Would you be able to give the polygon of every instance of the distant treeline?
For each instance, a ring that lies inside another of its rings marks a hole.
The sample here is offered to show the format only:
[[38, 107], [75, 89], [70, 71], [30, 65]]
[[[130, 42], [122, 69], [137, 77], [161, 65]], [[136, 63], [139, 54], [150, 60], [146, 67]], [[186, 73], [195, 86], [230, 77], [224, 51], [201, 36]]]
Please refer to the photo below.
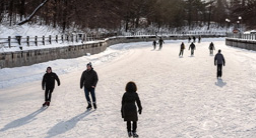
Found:
[[[256, 20], [253, 18], [256, 17], [256, 0], [0, 0], [0, 23], [3, 24], [12, 26], [17, 24], [22, 25], [23, 21], [27, 19], [27, 22], [48, 25], [55, 27], [61, 27], [63, 32], [70, 27], [82, 28], [89, 28], [122, 29], [126, 31], [130, 31], [137, 28], [144, 28], [153, 25], [159, 27], [166, 26], [170, 28], [176, 28], [184, 26], [189, 26], [189, 27], [205, 25], [209, 25], [213, 22], [217, 23], [222, 26], [240, 23], [245, 24], [251, 28], [256, 27]], [[229, 24], [226, 19], [231, 22]], [[238, 17], [242, 17], [239, 20]]]

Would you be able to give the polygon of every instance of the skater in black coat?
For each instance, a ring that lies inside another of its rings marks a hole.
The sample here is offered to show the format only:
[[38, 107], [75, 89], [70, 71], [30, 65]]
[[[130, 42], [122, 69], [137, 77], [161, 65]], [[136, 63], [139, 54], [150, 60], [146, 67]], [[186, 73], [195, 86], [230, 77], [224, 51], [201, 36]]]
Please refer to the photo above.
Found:
[[92, 65], [93, 64], [89, 63], [87, 65], [87, 70], [84, 71], [81, 76], [80, 81], [80, 88], [82, 89], [84, 87], [85, 96], [88, 103], [87, 109], [91, 109], [92, 106], [91, 103], [92, 105], [89, 95], [90, 92], [92, 97], [94, 109], [98, 108], [97, 107], [96, 102], [95, 90], [98, 80], [98, 76], [96, 72], [92, 67]]
[[213, 42], [211, 42], [209, 46], [210, 54], [211, 55], [213, 55], [213, 50], [215, 50], [215, 48]]
[[199, 35], [198, 39], [198, 43], [202, 42], [201, 41], [201, 36]]
[[57, 82], [59, 87], [60, 85], [60, 81], [57, 75], [58, 74], [53, 73], [51, 67], [47, 67], [47, 69], [45, 75], [43, 76], [42, 85], [42, 89], [45, 90], [45, 104], [44, 102], [43, 106], [48, 106], [50, 105], [52, 93], [55, 87], [55, 79]]
[[188, 38], [188, 43], [190, 43], [191, 39], [190, 35]]
[[196, 42], [196, 38], [197, 37], [193, 36], [193, 40], [194, 44]]
[[[133, 82], [128, 82], [126, 86], [126, 91], [123, 96], [122, 99], [122, 105], [121, 110], [122, 118], [124, 118], [124, 121], [127, 121], [127, 127], [128, 135], [129, 137], [133, 136], [134, 137], [138, 137], [138, 135], [136, 133], [138, 117], [137, 114], [137, 108], [135, 104], [135, 102], [136, 102], [139, 109], [138, 111], [140, 115], [142, 112], [142, 108], [140, 100], [138, 95], [136, 91], [137, 91], [137, 87], [135, 83]], [[131, 129], [131, 120], [133, 123], [132, 131]]]
[[154, 51], [156, 48], [157, 43], [156, 40], [153, 41], [153, 45]]
[[159, 42], [159, 50], [161, 50], [164, 42], [165, 41], [161, 38], [163, 37], [160, 37]]
[[215, 55], [214, 62], [215, 67], [217, 64], [217, 78], [222, 77], [222, 66], [225, 66], [225, 59], [223, 55], [221, 54], [221, 50], [218, 50], [218, 53]]
[[183, 56], [184, 51], [185, 47], [185, 43], [184, 45], [183, 41], [180, 47], [180, 52], [179, 56], [183, 55], [181, 56]]
[[191, 48], [191, 56], [195, 55], [194, 54], [194, 51], [196, 48], [194, 43], [192, 42], [189, 47], [189, 51]]

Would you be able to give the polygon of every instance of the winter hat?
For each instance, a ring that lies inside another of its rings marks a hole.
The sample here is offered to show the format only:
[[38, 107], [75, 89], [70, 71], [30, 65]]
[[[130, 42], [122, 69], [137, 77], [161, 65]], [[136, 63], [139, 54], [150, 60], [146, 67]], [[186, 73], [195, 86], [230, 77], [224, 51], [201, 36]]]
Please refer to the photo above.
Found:
[[218, 50], [218, 53], [221, 53], [221, 50]]
[[51, 67], [47, 67], [46, 71], [46, 73], [48, 69], [52, 70], [52, 68]]
[[90, 62], [86, 65], [92, 67], [92, 63]]

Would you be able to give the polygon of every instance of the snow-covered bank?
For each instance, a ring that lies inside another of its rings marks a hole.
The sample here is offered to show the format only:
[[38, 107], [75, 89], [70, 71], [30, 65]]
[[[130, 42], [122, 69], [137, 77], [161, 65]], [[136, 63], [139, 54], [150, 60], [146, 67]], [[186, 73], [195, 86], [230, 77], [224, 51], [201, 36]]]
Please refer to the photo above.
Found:
[[[120, 44], [110, 47], [107, 51], [97, 55], [87, 56], [71, 60], [66, 60], [64, 65], [60, 64], [62, 60], [58, 60], [40, 64], [36, 67], [34, 66], [6, 69], [6, 77], [13, 73], [18, 78], [30, 77], [34, 78], [36, 74], [23, 71], [31, 69], [38, 72], [38, 79], [24, 82], [20, 81], [14, 85], [0, 89], [0, 137], [10, 138], [14, 137], [67, 138], [91, 137], [100, 138], [109, 138], [107, 137], [120, 138], [127, 137], [126, 128], [126, 123], [122, 120], [120, 111], [121, 105], [121, 99], [124, 92], [124, 88], [126, 83], [131, 80], [136, 82], [138, 87], [138, 91], [143, 107], [142, 115], [139, 115], [138, 128], [138, 133], [141, 138], [192, 138], [196, 137], [201, 138], [252, 138], [256, 137], [256, 96], [255, 91], [256, 87], [254, 84], [256, 80], [256, 52], [225, 46], [224, 38], [218, 39], [203, 39], [202, 43], [196, 45], [197, 47], [194, 58], [190, 56], [187, 40], [171, 41], [166, 41], [161, 51], [153, 50], [151, 42], [134, 43]], [[99, 76], [99, 83], [96, 89], [98, 108], [96, 111], [86, 111], [86, 102], [83, 91], [79, 87], [79, 82], [80, 76], [88, 61], [92, 61]], [[44, 93], [41, 89], [40, 80], [47, 66], [52, 66], [54, 71], [58, 73], [61, 80], [61, 86], [55, 88], [51, 105], [48, 109], [44, 110], [40, 108], [43, 101], [43, 97]], [[223, 80], [216, 80], [216, 68], [213, 64], [213, 56], [209, 55], [208, 47], [211, 40], [215, 43], [216, 50], [221, 48], [227, 63], [223, 70]], [[183, 58], [178, 57], [180, 42], [185, 41], [186, 49]]]

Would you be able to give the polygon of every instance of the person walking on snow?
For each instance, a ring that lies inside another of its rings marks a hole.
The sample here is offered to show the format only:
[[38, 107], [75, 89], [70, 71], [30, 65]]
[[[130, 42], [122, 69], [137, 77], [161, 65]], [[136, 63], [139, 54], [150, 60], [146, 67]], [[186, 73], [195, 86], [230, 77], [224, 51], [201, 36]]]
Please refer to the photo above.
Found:
[[57, 82], [59, 87], [60, 85], [60, 81], [57, 75], [57, 74], [52, 72], [52, 68], [51, 67], [47, 67], [46, 72], [43, 77], [42, 82], [42, 89], [45, 90], [45, 104], [44, 102], [43, 106], [50, 106], [51, 99], [52, 93], [54, 89], [55, 85], [55, 79]]
[[195, 55], [194, 54], [194, 51], [196, 48], [195, 44], [192, 42], [189, 47], [189, 51], [191, 48], [191, 56]]
[[156, 48], [157, 43], [156, 40], [153, 41], [153, 45], [154, 51]]
[[225, 66], [225, 59], [223, 55], [221, 54], [221, 50], [218, 50], [218, 53], [215, 55], [214, 62], [215, 67], [217, 64], [217, 78], [222, 77], [222, 66]]
[[163, 37], [160, 37], [159, 42], [159, 50], [161, 50], [164, 42], [165, 41], [161, 38]]
[[[93, 102], [94, 109], [98, 108], [97, 107], [96, 102], [95, 90], [98, 80], [98, 76], [96, 72], [92, 67], [92, 66], [91, 62], [87, 64], [87, 68], [82, 74], [80, 80], [80, 88], [82, 89], [84, 87], [85, 96], [88, 104], [87, 109], [91, 109], [92, 108], [92, 104]], [[92, 102], [91, 101], [89, 95], [90, 92], [92, 98]]]
[[215, 48], [213, 42], [211, 42], [209, 46], [210, 54], [211, 55], [213, 55], [213, 50], [215, 50]]
[[182, 57], [184, 52], [185, 46], [183, 42], [182, 43], [180, 47], [180, 51], [179, 56], [181, 56], [182, 54]]
[[[135, 104], [135, 102], [136, 102], [139, 109], [138, 112], [140, 115], [142, 112], [142, 108], [141, 104], [140, 99], [137, 93], [137, 87], [135, 83], [133, 82], [128, 82], [125, 89], [126, 91], [123, 95], [122, 99], [121, 114], [123, 119], [124, 117], [124, 121], [127, 121], [127, 127], [128, 135], [129, 137], [133, 136], [134, 137], [138, 137], [137, 133], [136, 133], [138, 117], [137, 112], [137, 108]], [[131, 127], [131, 122], [133, 122], [132, 126], [132, 130]]]

